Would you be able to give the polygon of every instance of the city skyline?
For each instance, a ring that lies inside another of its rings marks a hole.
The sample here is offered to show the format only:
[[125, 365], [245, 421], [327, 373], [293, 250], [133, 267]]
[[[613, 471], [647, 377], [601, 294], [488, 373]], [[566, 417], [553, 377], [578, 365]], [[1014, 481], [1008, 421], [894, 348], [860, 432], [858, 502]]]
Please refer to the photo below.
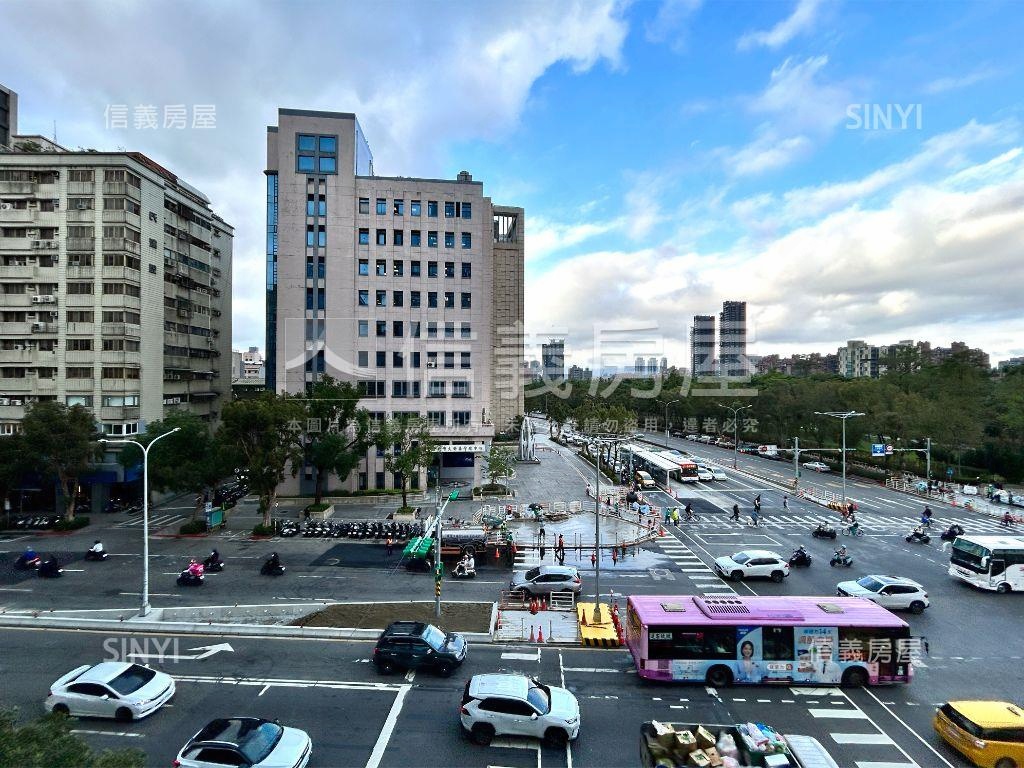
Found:
[[[1009, 7], [943, 4], [926, 18], [910, 20], [889, 7], [801, 2], [729, 5], [584, 3], [525, 7], [523, 22], [537, 33], [524, 39], [488, 24], [486, 13], [414, 9], [381, 17], [357, 6], [321, 8], [321, 24], [364, 30], [356, 44], [325, 55], [334, 76], [330, 84], [298, 76], [299, 61], [268, 60], [261, 51], [300, 44], [282, 6], [256, 4], [261, 11], [223, 31], [217, 45], [206, 45], [188, 33], [215, 11], [199, 7], [188, 21], [167, 7], [112, 9], [96, 3], [82, 19], [50, 15], [41, 5], [11, 4], [6, 10], [13, 28], [46, 28], [54, 50], [53, 72], [87, 72], [72, 91], [34, 66], [30, 36], [15, 36], [0, 54], [6, 85], [21, 93], [20, 129], [103, 150], [135, 149], [193, 179], [239, 228], [233, 343], [263, 348], [261, 131], [279, 104], [360, 113], [382, 164], [376, 171], [448, 179], [464, 168], [489, 181], [493, 194], [539, 212], [526, 233], [526, 332], [540, 335], [563, 334], [574, 349], [590, 345], [596, 324], [659, 329], [669, 358], [687, 360], [688, 317], [738, 295], [748, 302], [748, 353], [759, 356], [794, 349], [828, 353], [851, 337], [956, 338], [988, 350], [994, 362], [1024, 354], [1024, 311], [1016, 285], [1024, 281], [1015, 251], [1024, 214], [1013, 202], [1024, 174], [1017, 99], [1008, 88], [1018, 67], [1012, 54], [995, 67], [986, 52], [1012, 49], [1022, 23]], [[132, 27], [125, 55], [141, 57], [163, 33], [180, 33], [182, 55], [173, 75], [154, 82], [145, 71], [91, 63], [92, 39]], [[375, 60], [395, 35], [412, 28], [429, 30], [382, 63]], [[216, 125], [203, 131], [191, 127], [195, 106], [215, 106]], [[164, 128], [165, 107], [187, 106], [188, 128]], [[136, 107], [149, 104], [157, 112], [157, 129], [135, 128]], [[975, 54], [973, 64], [954, 65], [941, 53], [950, 45]], [[600, 121], [575, 120], [599, 95], [606, 107]], [[481, 105], [444, 98], [451, 86], [478, 94]], [[629, 108], [637, 91], [659, 106], [649, 113]], [[127, 129], [110, 127], [111, 106], [126, 108]], [[238, 85], [255, 74], [262, 86], [256, 94]], [[567, 24], [580, 30], [571, 40], [560, 34]], [[434, 63], [429, 73], [415, 64], [428, 56]], [[699, 82], [689, 74], [698, 65], [707, 68]], [[235, 66], [222, 67], [228, 50]]]

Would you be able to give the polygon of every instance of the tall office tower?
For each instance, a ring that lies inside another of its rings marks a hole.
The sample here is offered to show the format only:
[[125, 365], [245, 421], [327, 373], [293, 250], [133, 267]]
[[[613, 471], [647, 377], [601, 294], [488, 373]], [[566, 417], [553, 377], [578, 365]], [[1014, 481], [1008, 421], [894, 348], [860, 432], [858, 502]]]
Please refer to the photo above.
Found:
[[715, 317], [711, 315], [696, 315], [693, 319], [690, 336], [691, 346], [691, 376], [695, 378], [714, 375], [715, 349]]
[[[462, 171], [455, 180], [375, 176], [371, 153], [355, 114], [279, 109], [278, 125], [267, 127], [267, 387], [276, 392], [302, 393], [323, 374], [358, 383], [361, 404], [375, 421], [415, 414], [428, 420], [438, 444], [437, 470], [440, 480], [478, 481], [481, 471], [475, 456], [486, 451], [496, 429], [506, 429], [523, 410], [520, 369], [523, 356], [523, 209], [495, 205], [483, 192], [483, 184]], [[383, 458], [373, 448], [341, 486], [349, 490], [395, 488], [401, 481], [385, 471]], [[309, 467], [300, 471], [296, 486], [306, 493], [313, 485], [313, 472]], [[424, 476], [411, 478], [414, 487], [422, 487]]]
[[725, 301], [719, 317], [719, 355], [720, 375], [726, 377], [745, 377], [750, 375], [746, 352], [746, 302], [738, 301]]
[[553, 381], [562, 380], [566, 377], [565, 365], [564, 340], [556, 339], [550, 339], [547, 344], [542, 344], [542, 367], [544, 377]]
[[638, 355], [635, 359], [634, 369], [634, 373], [642, 376], [645, 372], [645, 359]]
[[666, 375], [668, 368], [668, 362], [667, 357], [662, 357], [660, 361], [659, 368], [659, 373], [662, 375]]

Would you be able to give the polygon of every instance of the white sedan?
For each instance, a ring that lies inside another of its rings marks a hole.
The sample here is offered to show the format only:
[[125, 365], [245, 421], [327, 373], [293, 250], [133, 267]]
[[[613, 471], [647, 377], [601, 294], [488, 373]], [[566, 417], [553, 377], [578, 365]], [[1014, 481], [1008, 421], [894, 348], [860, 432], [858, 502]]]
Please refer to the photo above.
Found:
[[823, 462], [817, 461], [812, 461], [802, 464], [805, 468], [820, 472], [830, 472], [830, 467]]
[[77, 716], [114, 718], [120, 721], [130, 721], [146, 717], [156, 711], [175, 694], [175, 685], [171, 676], [148, 667], [126, 662], [103, 662], [93, 666], [83, 664], [54, 682], [44, 705], [46, 710], [54, 713]]
[[777, 583], [782, 581], [790, 572], [789, 562], [777, 553], [765, 550], [744, 550], [733, 555], [716, 558], [714, 562], [714, 568], [722, 577], [737, 580], [752, 577], [766, 577]]
[[710, 467], [710, 470], [713, 476], [713, 479], [717, 481], [723, 481], [728, 480], [726, 473], [721, 468], [717, 467]]

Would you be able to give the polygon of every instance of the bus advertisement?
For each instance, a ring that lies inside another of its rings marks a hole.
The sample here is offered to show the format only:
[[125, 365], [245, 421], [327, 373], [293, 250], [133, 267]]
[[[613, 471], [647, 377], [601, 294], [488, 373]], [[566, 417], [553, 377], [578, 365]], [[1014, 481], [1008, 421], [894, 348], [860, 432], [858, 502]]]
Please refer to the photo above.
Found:
[[980, 536], [964, 535], [956, 538], [952, 546], [949, 574], [977, 587], [1002, 593], [1024, 590], [1024, 537], [984, 535]]
[[840, 685], [854, 687], [884, 683], [910, 683], [923, 640], [911, 637], [908, 624], [881, 606], [858, 598], [836, 597], [714, 597], [673, 596], [629, 596], [624, 627], [625, 640], [640, 677], [658, 681], [702, 683], [716, 688], [738, 683], [794, 685]]

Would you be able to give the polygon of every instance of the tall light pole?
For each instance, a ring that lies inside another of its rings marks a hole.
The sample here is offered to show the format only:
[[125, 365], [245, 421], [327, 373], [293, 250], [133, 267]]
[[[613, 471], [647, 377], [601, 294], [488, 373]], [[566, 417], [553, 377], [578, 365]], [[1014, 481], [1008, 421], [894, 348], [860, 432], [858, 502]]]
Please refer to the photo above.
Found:
[[624, 442], [628, 438], [613, 439], [604, 439], [597, 437], [594, 442], [597, 447], [597, 455], [595, 459], [596, 472], [595, 493], [595, 605], [593, 619], [594, 623], [601, 623], [600, 582], [600, 484], [601, 470], [600, 466], [601, 456], [601, 443], [614, 443]]
[[676, 399], [665, 404], [665, 447], [668, 448], [669, 446], [669, 433], [668, 410], [670, 405], [683, 401], [680, 399]]
[[852, 417], [864, 416], [864, 413], [853, 411], [845, 412], [815, 412], [815, 415], [824, 415], [840, 419], [842, 423], [842, 446], [841, 450], [842, 458], [842, 503], [845, 509], [846, 501], [846, 421]]
[[143, 453], [144, 482], [143, 489], [143, 579], [141, 603], [141, 616], [145, 617], [150, 613], [149, 594], [149, 527], [148, 504], [149, 499], [148, 472], [148, 454], [151, 447], [159, 440], [181, 430], [177, 427], [154, 438], [147, 446], [134, 440], [124, 439], [102, 439], [98, 441], [105, 444], [132, 444], [139, 447]]
[[719, 404], [719, 407], [732, 411], [734, 423], [734, 442], [733, 451], [734, 455], [733, 462], [733, 469], [737, 470], [738, 436], [738, 413], [742, 410], [754, 407], [750, 404], [736, 407]]

